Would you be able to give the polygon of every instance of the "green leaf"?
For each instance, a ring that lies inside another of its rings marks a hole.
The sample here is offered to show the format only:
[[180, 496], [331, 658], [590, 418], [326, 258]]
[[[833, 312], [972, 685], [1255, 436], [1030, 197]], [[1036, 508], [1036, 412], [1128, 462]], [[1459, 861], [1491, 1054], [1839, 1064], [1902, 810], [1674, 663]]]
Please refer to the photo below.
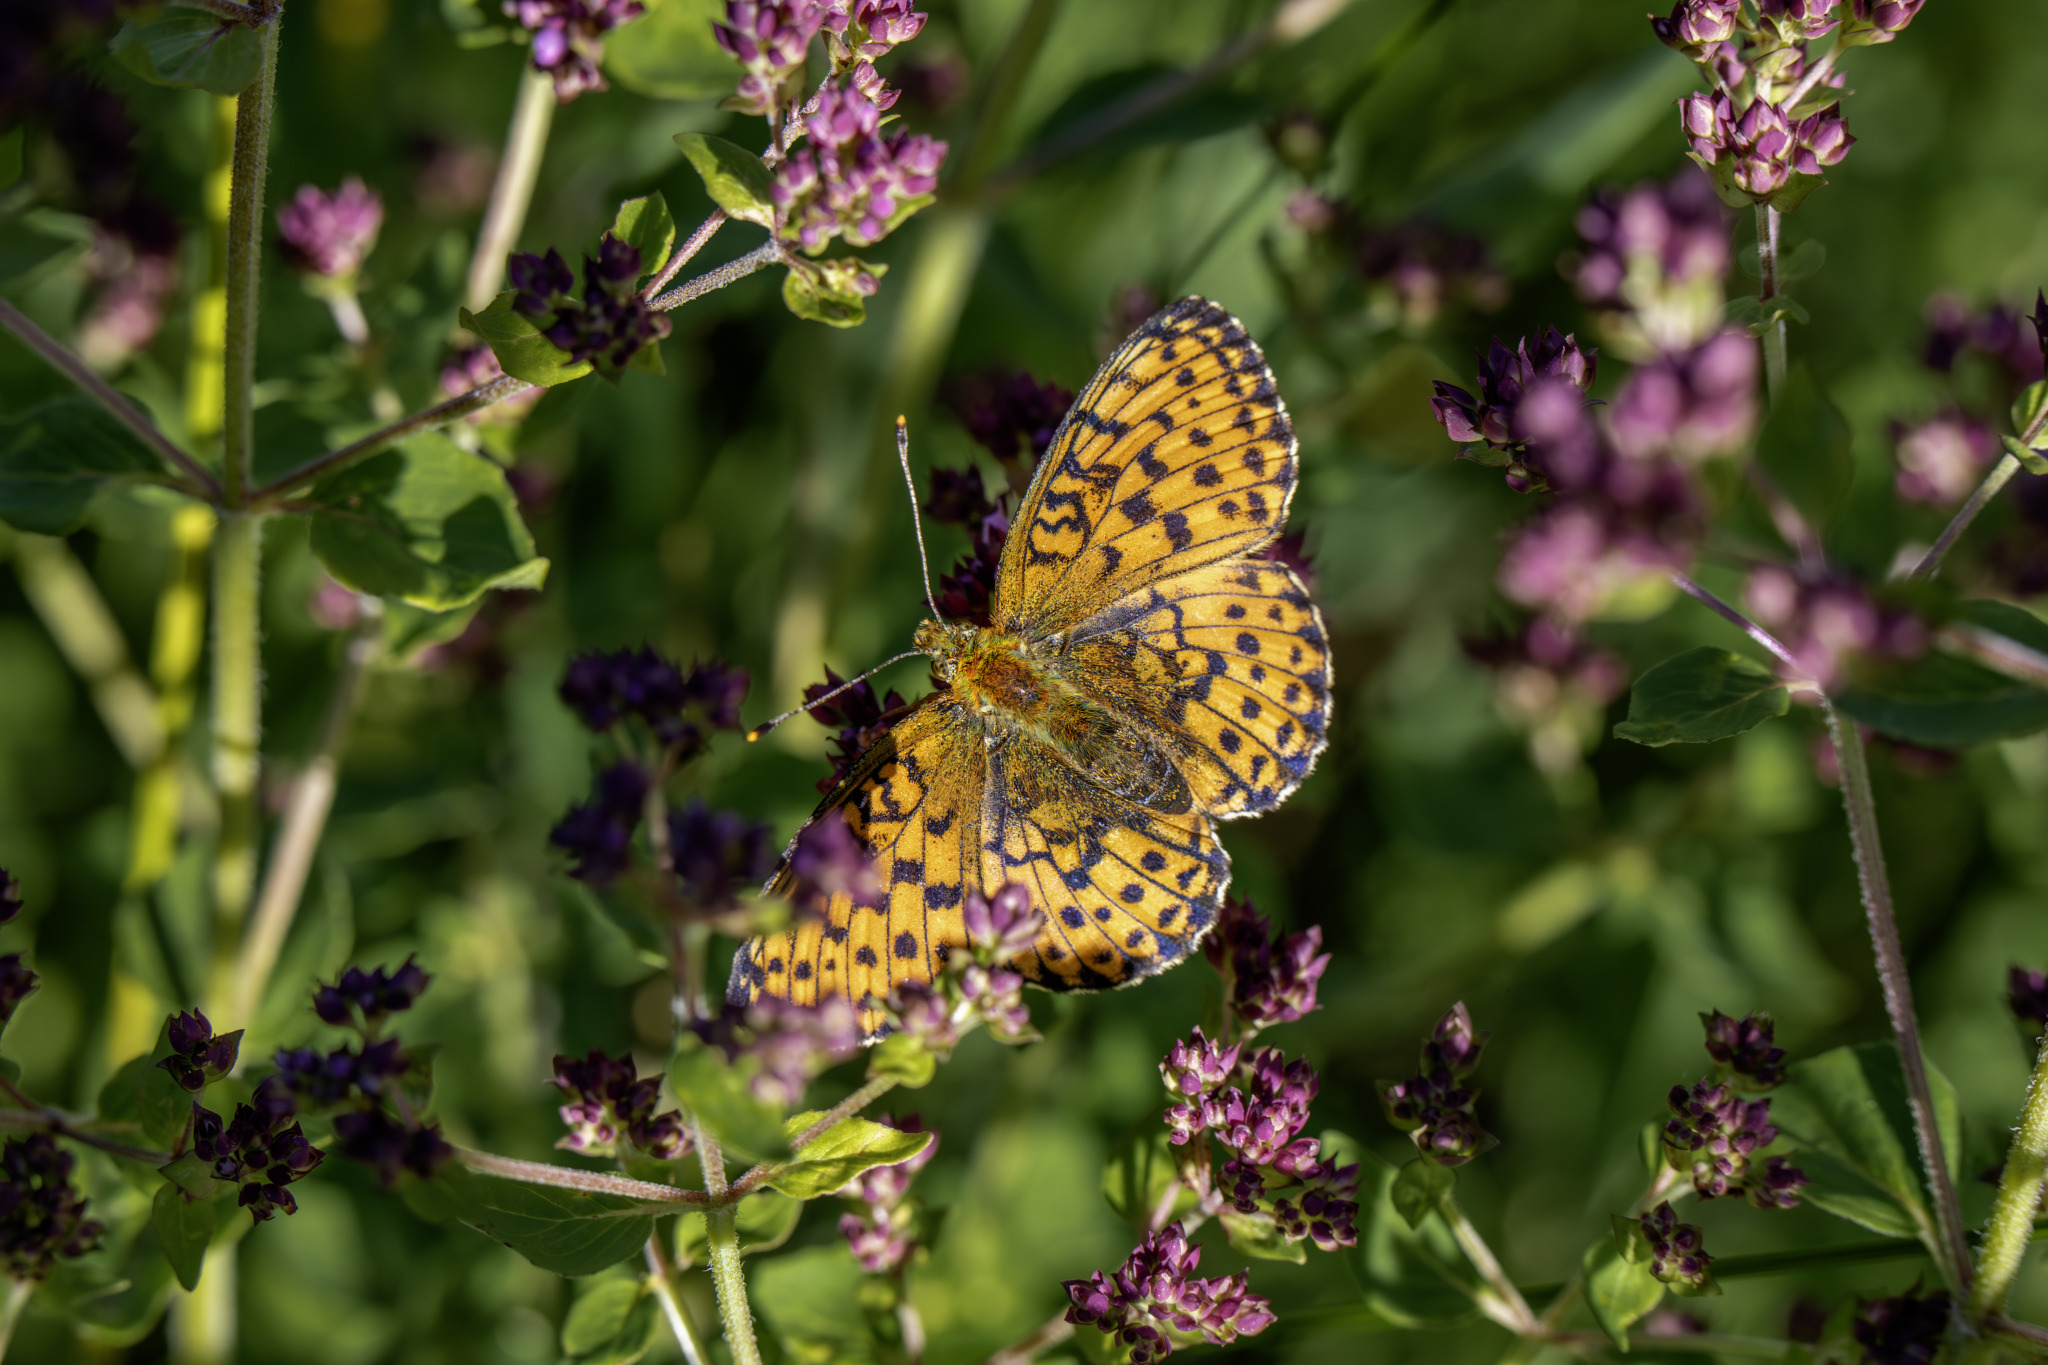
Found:
[[1733, 736], [1786, 713], [1790, 705], [1787, 690], [1768, 669], [1745, 657], [1720, 648], [1702, 646], [1660, 663], [1637, 679], [1631, 689], [1629, 717], [1614, 728], [1615, 736], [1653, 747], [1677, 742], [1705, 743]]
[[642, 1277], [621, 1275], [598, 1278], [578, 1297], [564, 1319], [560, 1339], [562, 1351], [580, 1365], [629, 1365], [644, 1356], [658, 1338], [660, 1323], [658, 1303]]
[[1418, 1157], [1401, 1167], [1390, 1188], [1390, 1197], [1393, 1207], [1411, 1229], [1419, 1227], [1423, 1220], [1438, 1209], [1443, 1199], [1453, 1191], [1456, 1181], [1455, 1171]]
[[137, 1091], [136, 1111], [144, 1133], [155, 1144], [169, 1148], [185, 1131], [191, 1120], [194, 1101], [156, 1062], [169, 1055], [168, 1039], [160, 1032], [159, 1042], [140, 1072]]
[[640, 250], [643, 276], [653, 274], [664, 265], [672, 251], [677, 233], [675, 222], [663, 196], [658, 191], [649, 195], [622, 202], [611, 230], [613, 237]]
[[1130, 1132], [1117, 1144], [1103, 1170], [1102, 1187], [1107, 1204], [1120, 1218], [1141, 1230], [1149, 1226], [1153, 1215], [1170, 1190], [1179, 1187], [1168, 1220], [1192, 1207], [1198, 1197], [1179, 1183], [1176, 1149], [1155, 1119]]
[[515, 291], [506, 291], [497, 295], [481, 314], [459, 309], [459, 323], [488, 344], [506, 374], [543, 388], [577, 380], [593, 371], [592, 361], [573, 361], [568, 353], [547, 340], [532, 321], [512, 309]]
[[[797, 1151], [790, 1162], [779, 1169], [769, 1182], [771, 1187], [797, 1200], [813, 1199], [836, 1192], [869, 1168], [899, 1164], [920, 1154], [933, 1140], [930, 1133], [909, 1133], [857, 1116], [845, 1119]], [[819, 1111], [792, 1115], [783, 1128], [790, 1143], [824, 1116]]]
[[646, 0], [643, 16], [605, 36], [603, 67], [615, 83], [639, 95], [672, 100], [712, 100], [731, 91], [734, 80], [734, 64], [713, 39], [712, 22], [726, 16], [721, 0]]
[[2015, 401], [2010, 411], [2014, 431], [2024, 438], [2031, 428], [2048, 414], [2048, 379], [2031, 383]]
[[95, 496], [110, 484], [158, 469], [156, 459], [121, 423], [94, 402], [80, 395], [49, 401], [12, 418], [0, 419], [0, 520], [24, 532], [62, 536], [81, 525]]
[[831, 1246], [804, 1249], [765, 1260], [752, 1270], [752, 1304], [784, 1346], [788, 1360], [830, 1362], [834, 1365], [866, 1365], [878, 1357], [872, 1326], [860, 1303], [860, 1292], [867, 1279], [842, 1242]]
[[492, 589], [538, 588], [545, 579], [549, 561], [538, 557], [501, 468], [483, 458], [464, 452], [444, 435], [430, 432], [320, 482], [307, 497], [313, 508], [312, 548], [330, 573], [342, 583], [361, 592], [396, 598], [427, 610], [444, 611], [468, 604]]
[[1630, 1327], [1657, 1307], [1665, 1292], [1665, 1286], [1652, 1274], [1646, 1257], [1632, 1263], [1618, 1246], [1616, 1236], [1601, 1236], [1587, 1250], [1581, 1260], [1588, 1306], [1600, 1328], [1612, 1338], [1621, 1351], [1628, 1351], [1627, 1333]]
[[653, 1231], [655, 1217], [675, 1213], [675, 1204], [652, 1204], [615, 1195], [588, 1193], [481, 1176], [452, 1162], [431, 1180], [408, 1186], [403, 1197], [416, 1213], [433, 1221], [459, 1220], [515, 1250], [537, 1267], [565, 1276], [590, 1275], [638, 1254]]
[[190, 1199], [176, 1184], [166, 1183], [159, 1190], [153, 1202], [152, 1223], [163, 1251], [181, 1285], [189, 1291], [197, 1286], [205, 1253], [214, 1233], [216, 1209], [212, 1198]]
[[1362, 1172], [1358, 1247], [1349, 1257], [1367, 1308], [1391, 1326], [1402, 1328], [1448, 1327], [1470, 1320], [1477, 1312], [1471, 1296], [1478, 1288], [1467, 1261], [1441, 1217], [1433, 1213], [1412, 1230], [1394, 1208], [1390, 1192], [1398, 1171], [1369, 1151], [1360, 1153]]
[[224, 1189], [225, 1182], [215, 1179], [212, 1166], [193, 1151], [188, 1151], [157, 1169], [175, 1187], [196, 1200], [210, 1200]]
[[1306, 1244], [1301, 1241], [1289, 1241], [1279, 1232], [1272, 1215], [1262, 1212], [1247, 1215], [1239, 1212], [1233, 1207], [1227, 1206], [1217, 1215], [1231, 1247], [1246, 1257], [1301, 1264], [1306, 1262]]
[[[1841, 710], [1856, 720], [1890, 736], [1931, 747], [1959, 748], [2033, 733], [2048, 727], [2048, 691], [1948, 653], [1932, 653], [1909, 663], [1876, 666], [1863, 671], [1836, 699]], [[2023, 608], [1992, 601], [1965, 601], [1954, 608], [1954, 619], [2007, 637], [2036, 650], [2048, 651], [2048, 624]]]
[[895, 1033], [886, 1037], [871, 1050], [867, 1074], [869, 1078], [894, 1077], [900, 1086], [912, 1089], [922, 1088], [933, 1080], [937, 1065], [937, 1057], [918, 1040], [905, 1033]]
[[693, 1035], [685, 1035], [667, 1071], [672, 1089], [688, 1110], [719, 1140], [721, 1146], [753, 1160], [772, 1158], [788, 1153], [781, 1110], [754, 1097], [750, 1083], [759, 1070], [757, 1061], [743, 1056], [737, 1064], [728, 1062], [720, 1051], [706, 1046]]
[[250, 85], [260, 69], [262, 40], [255, 29], [193, 9], [169, 8], [153, 20], [128, 22], [116, 34], [108, 46], [120, 63], [152, 84], [198, 89], [222, 96], [235, 96]]
[[1820, 387], [1804, 363], [1793, 365], [1757, 437], [1756, 458], [1778, 489], [1812, 526], [1823, 526], [1845, 500], [1855, 471], [1848, 424]]
[[[38, 207], [0, 221], [0, 289], [16, 294], [76, 261], [91, 249], [94, 238], [93, 222], [86, 217]], [[0, 138], [0, 145], [12, 140], [18, 148], [23, 129], [18, 128], [6, 138]]]
[[[1773, 1095], [1772, 1120], [1797, 1147], [1796, 1163], [1812, 1182], [1800, 1192], [1803, 1201], [1872, 1230], [1891, 1236], [1919, 1235], [1932, 1248], [1936, 1234], [1924, 1188], [1905, 1081], [1895, 1045], [1889, 1042], [1839, 1048], [1792, 1065], [1788, 1082]], [[1952, 1179], [1957, 1176], [1962, 1139], [1954, 1087], [1930, 1065], [1929, 1074], [1937, 1121]]]
[[131, 1059], [113, 1072], [103, 1084], [96, 1100], [96, 1116], [101, 1123], [136, 1123], [140, 1120], [139, 1093], [143, 1072], [153, 1064], [149, 1056], [143, 1055]]
[[[735, 1221], [743, 1255], [775, 1249], [785, 1243], [793, 1233], [806, 1204], [771, 1189], [763, 1189], [746, 1196], [737, 1207]], [[678, 1265], [685, 1266], [702, 1261], [707, 1243], [705, 1216], [700, 1212], [690, 1212], [678, 1219], [674, 1251]]]
[[702, 179], [708, 195], [732, 219], [773, 227], [772, 175], [756, 155], [728, 141], [700, 133], [677, 133], [673, 139]]
[[866, 294], [856, 285], [862, 275], [878, 280], [886, 270], [886, 266], [870, 265], [855, 258], [841, 258], [833, 260], [792, 264], [783, 282], [784, 303], [792, 313], [800, 318], [842, 328], [858, 327], [864, 322]]
[[2020, 462], [2027, 472], [2038, 475], [2048, 473], [2048, 451], [2029, 448], [2014, 436], [2006, 435], [2001, 437], [2002, 446], [2007, 453]]

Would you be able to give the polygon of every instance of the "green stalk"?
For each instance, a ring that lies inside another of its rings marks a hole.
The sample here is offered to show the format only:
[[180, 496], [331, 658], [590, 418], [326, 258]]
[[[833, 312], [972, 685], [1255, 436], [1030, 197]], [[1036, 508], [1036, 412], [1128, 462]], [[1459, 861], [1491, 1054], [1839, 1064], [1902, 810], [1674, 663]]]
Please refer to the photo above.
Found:
[[22, 1315], [34, 1286], [28, 1281], [15, 1280], [10, 1282], [4, 1306], [0, 1306], [0, 1358], [4, 1358], [14, 1330]]
[[[1759, 301], [1766, 306], [1779, 295], [1778, 263], [1779, 251], [1779, 212], [1774, 207], [1760, 204], [1755, 207], [1755, 218], [1760, 280]], [[1763, 337], [1766, 379], [1770, 399], [1775, 402], [1784, 385], [1787, 366], [1787, 334], [1785, 320], [1780, 316], [1768, 325]]]
[[467, 278], [464, 303], [474, 313], [488, 307], [504, 276], [505, 258], [517, 240], [529, 208], [557, 102], [551, 77], [527, 64], [522, 71], [522, 78], [498, 171], [479, 231]]
[[256, 80], [237, 99], [227, 239], [224, 404], [224, 500], [229, 507], [240, 507], [252, 477], [254, 455], [253, 396], [262, 255], [264, 195], [275, 95], [275, 82], [282, 6], [260, 30], [261, 58]]
[[716, 1202], [706, 1212], [709, 1269], [712, 1276], [720, 1315], [733, 1365], [762, 1365], [743, 1274], [740, 1245], [736, 1225], [736, 1204], [723, 1202], [727, 1189], [722, 1153], [716, 1141], [700, 1123], [692, 1123], [705, 1181], [705, 1194]]
[[261, 718], [260, 587], [262, 520], [259, 515], [231, 512], [222, 515], [215, 540], [214, 585], [212, 773], [220, 807], [220, 826], [213, 881], [215, 973], [208, 992], [209, 1008], [223, 1009], [233, 996], [231, 975], [242, 924], [252, 897], [256, 873], [257, 789], [260, 765]]
[[2003, 1312], [2007, 1295], [2034, 1232], [2033, 1221], [2048, 1173], [2048, 1034], [2044, 1034], [2041, 1050], [2007, 1160], [1978, 1261], [1978, 1276], [1969, 1300], [1969, 1313], [1974, 1320]]

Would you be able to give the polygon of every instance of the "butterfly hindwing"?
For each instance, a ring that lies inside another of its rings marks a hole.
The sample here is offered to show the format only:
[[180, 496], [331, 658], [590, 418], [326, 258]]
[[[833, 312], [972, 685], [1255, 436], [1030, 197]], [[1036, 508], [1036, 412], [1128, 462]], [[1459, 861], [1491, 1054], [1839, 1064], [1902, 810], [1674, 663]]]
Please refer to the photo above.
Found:
[[[980, 889], [980, 826], [984, 765], [982, 736], [944, 692], [930, 698], [867, 751], [811, 819], [844, 818], [872, 854], [883, 900], [879, 908], [858, 907], [843, 893], [829, 899], [823, 920], [803, 915], [792, 929], [751, 940], [735, 958], [727, 996], [739, 1004], [764, 995], [808, 1006], [836, 996], [862, 1010], [864, 1028], [873, 1031], [881, 1021], [872, 1004], [904, 980], [930, 981], [951, 949], [966, 941], [960, 909], [966, 891]], [[788, 893], [792, 882], [787, 853], [768, 893]]]
[[1034, 983], [1053, 990], [1104, 988], [1153, 974], [1186, 957], [1217, 914], [1229, 881], [1229, 862], [1206, 816], [1195, 810], [1172, 815], [1137, 805], [1083, 780], [1058, 754], [1028, 738], [1017, 737], [991, 753], [984, 810], [984, 879], [991, 887], [1009, 881], [1023, 883], [1048, 920], [1034, 950], [1012, 964]]
[[1262, 813], [1286, 798], [1305, 778], [1327, 742], [1330, 660], [1320, 615], [1300, 580], [1287, 566], [1273, 561], [1237, 560], [1206, 566], [1147, 587], [1073, 628], [1066, 675], [1141, 726], [1165, 737], [1199, 809], [1225, 817]]
[[992, 612], [997, 628], [1048, 635], [1064, 629], [1136, 589], [1198, 566], [1257, 551], [1282, 531], [1296, 479], [1296, 441], [1264, 355], [1235, 318], [1206, 299], [1185, 298], [1154, 315], [1100, 368], [1059, 428], [1023, 500], [999, 564]]

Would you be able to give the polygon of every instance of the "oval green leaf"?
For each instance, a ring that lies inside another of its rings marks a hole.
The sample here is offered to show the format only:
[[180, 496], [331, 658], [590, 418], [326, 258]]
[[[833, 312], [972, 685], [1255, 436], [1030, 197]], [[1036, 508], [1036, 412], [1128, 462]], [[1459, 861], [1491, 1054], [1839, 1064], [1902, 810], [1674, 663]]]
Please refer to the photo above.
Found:
[[180, 1284], [189, 1291], [197, 1286], [205, 1253], [214, 1233], [216, 1210], [212, 1198], [190, 1199], [176, 1184], [167, 1182], [158, 1191], [153, 1203], [152, 1222], [160, 1245]]
[[482, 313], [459, 310], [459, 323], [482, 339], [491, 349], [505, 373], [540, 387], [550, 387], [575, 380], [593, 372], [592, 362], [571, 360], [569, 354], [543, 337], [533, 322], [512, 310], [513, 290], [500, 293]]
[[537, 1267], [565, 1276], [586, 1276], [638, 1255], [653, 1230], [655, 1217], [675, 1212], [673, 1204], [651, 1204], [614, 1195], [588, 1193], [479, 1176], [452, 1162], [432, 1180], [408, 1187], [403, 1198], [417, 1213], [434, 1221], [459, 1220], [515, 1250]]
[[[1944, 653], [1932, 653], [1909, 663], [1872, 670], [1836, 698], [1842, 712], [1882, 733], [1928, 747], [1958, 748], [2027, 735], [2048, 727], [2048, 692], [1963, 658]], [[1994, 601], [1967, 601], [1957, 605], [1953, 615], [1959, 623], [1980, 627], [2038, 651], [2048, 652], [2048, 623], [2022, 608]]]
[[[858, 1116], [845, 1119], [800, 1149], [769, 1181], [770, 1187], [797, 1200], [810, 1200], [834, 1193], [870, 1168], [895, 1164], [917, 1157], [933, 1139], [930, 1133], [908, 1133]], [[806, 1112], [792, 1116], [785, 1125], [786, 1138], [791, 1142], [824, 1116], [820, 1112]]]
[[1598, 1324], [1624, 1353], [1628, 1350], [1627, 1334], [1631, 1326], [1656, 1308], [1665, 1293], [1665, 1286], [1654, 1277], [1647, 1261], [1631, 1263], [1617, 1247], [1614, 1235], [1602, 1236], [1585, 1251], [1582, 1262], [1587, 1304]]
[[158, 469], [155, 457], [117, 420], [96, 403], [79, 395], [44, 403], [12, 418], [0, 420], [0, 520], [24, 532], [62, 536], [81, 525], [94, 498], [108, 486]]
[[153, 20], [128, 22], [118, 31], [108, 46], [120, 63], [149, 82], [165, 86], [201, 89], [220, 96], [236, 96], [254, 81], [261, 63], [261, 40], [255, 29], [194, 9], [170, 8]]
[[711, 199], [733, 219], [770, 227], [773, 223], [772, 177], [757, 155], [726, 140], [700, 133], [677, 133], [673, 139], [698, 173]]
[[1790, 705], [1787, 689], [1768, 669], [1750, 659], [1724, 649], [1702, 646], [1660, 663], [1638, 678], [1632, 687], [1628, 718], [1615, 727], [1615, 736], [1653, 747], [1674, 743], [1705, 743], [1733, 736], [1786, 713]]

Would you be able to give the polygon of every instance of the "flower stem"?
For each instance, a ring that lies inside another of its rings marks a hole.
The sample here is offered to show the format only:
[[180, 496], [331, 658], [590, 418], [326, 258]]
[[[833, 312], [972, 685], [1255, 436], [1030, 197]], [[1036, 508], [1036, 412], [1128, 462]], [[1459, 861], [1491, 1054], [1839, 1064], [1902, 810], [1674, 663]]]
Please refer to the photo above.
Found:
[[[1760, 204], [1754, 208], [1760, 279], [1759, 301], [1766, 306], [1779, 295], [1779, 269], [1780, 215], [1776, 207]], [[1787, 335], [1785, 319], [1779, 317], [1768, 323], [1762, 338], [1768, 394], [1774, 404], [1783, 389], [1787, 365]]]
[[182, 490], [212, 502], [220, 497], [221, 486], [212, 474], [161, 432], [141, 410], [88, 367], [83, 360], [47, 334], [11, 303], [0, 298], [0, 324], [16, 335], [25, 345], [91, 397], [167, 463], [180, 472], [189, 483], [179, 482]]
[[1946, 651], [1966, 656], [1991, 669], [2039, 688], [2048, 689], [2048, 655], [2004, 636], [1971, 624], [1963, 624], [1945, 629], [1937, 634], [1935, 643]]
[[[858, 1113], [897, 1085], [898, 1081], [894, 1076], [874, 1077], [835, 1105], [790, 1143], [792, 1151], [799, 1151], [838, 1124]], [[776, 1161], [759, 1162], [731, 1183], [730, 1192], [737, 1197], [750, 1193], [775, 1175], [784, 1163]]]
[[34, 1287], [32, 1282], [24, 1280], [10, 1280], [4, 1306], [0, 1306], [0, 1360], [4, 1358], [13, 1333], [25, 1309]]
[[136, 775], [124, 891], [139, 892], [149, 889], [167, 872], [175, 854], [182, 804], [180, 773], [185, 762], [176, 742], [189, 726], [194, 712], [193, 678], [204, 652], [208, 557], [216, 523], [212, 508], [187, 505], [172, 512], [169, 534], [177, 556], [157, 600], [151, 647], [150, 676], [157, 697], [164, 748], [154, 763]]
[[335, 794], [339, 756], [353, 717], [363, 674], [379, 650], [382, 626], [381, 615], [371, 613], [345, 644], [343, 659], [323, 721], [316, 752], [292, 790], [250, 925], [242, 941], [233, 976], [235, 1004], [227, 1019], [252, 1026], [285, 938], [298, 907]]
[[1519, 1291], [1508, 1277], [1488, 1245], [1451, 1195], [1446, 1194], [1438, 1205], [1438, 1209], [1462, 1250], [1487, 1287], [1474, 1299], [1483, 1313], [1518, 1336], [1529, 1335], [1539, 1330], [1537, 1318]]
[[1898, 1046], [1920, 1151], [1935, 1209], [1935, 1256], [1946, 1281], [1960, 1295], [1970, 1289], [1971, 1269], [1963, 1224], [1938, 1125], [1882, 851], [1866, 754], [1859, 730], [1824, 699], [1822, 704], [1840, 769], [1842, 790], [1863, 901], [1872, 938], [1880, 982]]
[[212, 773], [221, 811], [213, 880], [215, 978], [207, 995], [213, 1009], [221, 1009], [230, 997], [234, 951], [253, 892], [256, 872], [257, 788], [260, 771], [261, 712], [260, 595], [262, 517], [246, 512], [227, 512], [220, 520], [214, 546], [213, 719]]
[[1987, 505], [2020, 470], [2020, 461], [2009, 453], [2004, 453], [1953, 517], [1924, 557], [1907, 575], [1908, 581], [1926, 581], [1934, 576], [1946, 554]]
[[450, 423], [534, 387], [526, 382], [509, 376], [501, 376], [466, 393], [399, 420], [348, 445], [321, 455], [252, 492], [251, 503], [264, 507], [274, 506], [288, 494], [425, 432]]
[[703, 247], [728, 219], [725, 213], [721, 210], [713, 213], [683, 242], [678, 246], [669, 260], [642, 290], [643, 297], [651, 299], [670, 283], [681, 270]]
[[557, 101], [551, 77], [528, 64], [522, 68], [522, 78], [501, 158], [469, 268], [464, 299], [471, 312], [479, 312], [489, 305], [504, 277], [505, 259], [517, 240], [528, 211]]
[[2003, 1312], [2006, 1296], [2034, 1233], [2033, 1221], [2048, 1173], [2048, 1033], [2044, 1036], [2017, 1130], [2008, 1153], [1997, 1196], [1985, 1235], [1969, 1304], [1970, 1317], [1977, 1319]]
[[455, 1154], [467, 1170], [511, 1181], [595, 1194], [603, 1194], [655, 1203], [703, 1208], [710, 1202], [706, 1195], [697, 1191], [632, 1179], [624, 1176], [504, 1157], [458, 1146]]
[[[1680, 571], [1672, 570], [1668, 574], [1678, 588], [1742, 630], [1754, 641], [1791, 669], [1798, 670], [1802, 667], [1784, 644], [1730, 605]], [[1813, 683], [1789, 684], [1817, 689]]]
[[132, 769], [144, 772], [164, 754], [165, 738], [156, 694], [132, 664], [123, 634], [89, 572], [62, 538], [22, 533], [15, 538], [14, 556], [22, 590], [70, 667], [87, 686], [96, 710], [117, 748]]
[[223, 500], [228, 507], [240, 507], [252, 476], [254, 455], [253, 398], [263, 234], [264, 196], [273, 112], [281, 13], [273, 13], [261, 29], [260, 62], [255, 80], [237, 99], [227, 238], [226, 284], [226, 323], [223, 446]]
[[725, 1200], [728, 1193], [721, 1150], [712, 1135], [692, 1115], [692, 1124], [708, 1197], [715, 1202], [706, 1213], [708, 1260], [727, 1344], [734, 1365], [762, 1365], [744, 1279], [734, 1204]]
[[42, 1132], [80, 1143], [122, 1158], [159, 1168], [174, 1158], [171, 1153], [137, 1147], [107, 1138], [73, 1121], [57, 1111], [38, 1104], [9, 1085], [10, 1096], [23, 1105], [21, 1109], [0, 1109], [0, 1127], [11, 1131]]
[[650, 1274], [650, 1284], [687, 1365], [705, 1365], [706, 1354], [695, 1327], [674, 1289], [674, 1270], [661, 1244], [661, 1234], [658, 1232], [649, 1239], [644, 1251]]
[[760, 247], [653, 299], [649, 306], [656, 310], [670, 311], [696, 298], [737, 281], [781, 260], [784, 252], [783, 244], [773, 238]]
[[1062, 1312], [1049, 1319], [1024, 1338], [990, 1356], [984, 1365], [1026, 1365], [1040, 1355], [1064, 1343], [1074, 1336], [1074, 1328]]

